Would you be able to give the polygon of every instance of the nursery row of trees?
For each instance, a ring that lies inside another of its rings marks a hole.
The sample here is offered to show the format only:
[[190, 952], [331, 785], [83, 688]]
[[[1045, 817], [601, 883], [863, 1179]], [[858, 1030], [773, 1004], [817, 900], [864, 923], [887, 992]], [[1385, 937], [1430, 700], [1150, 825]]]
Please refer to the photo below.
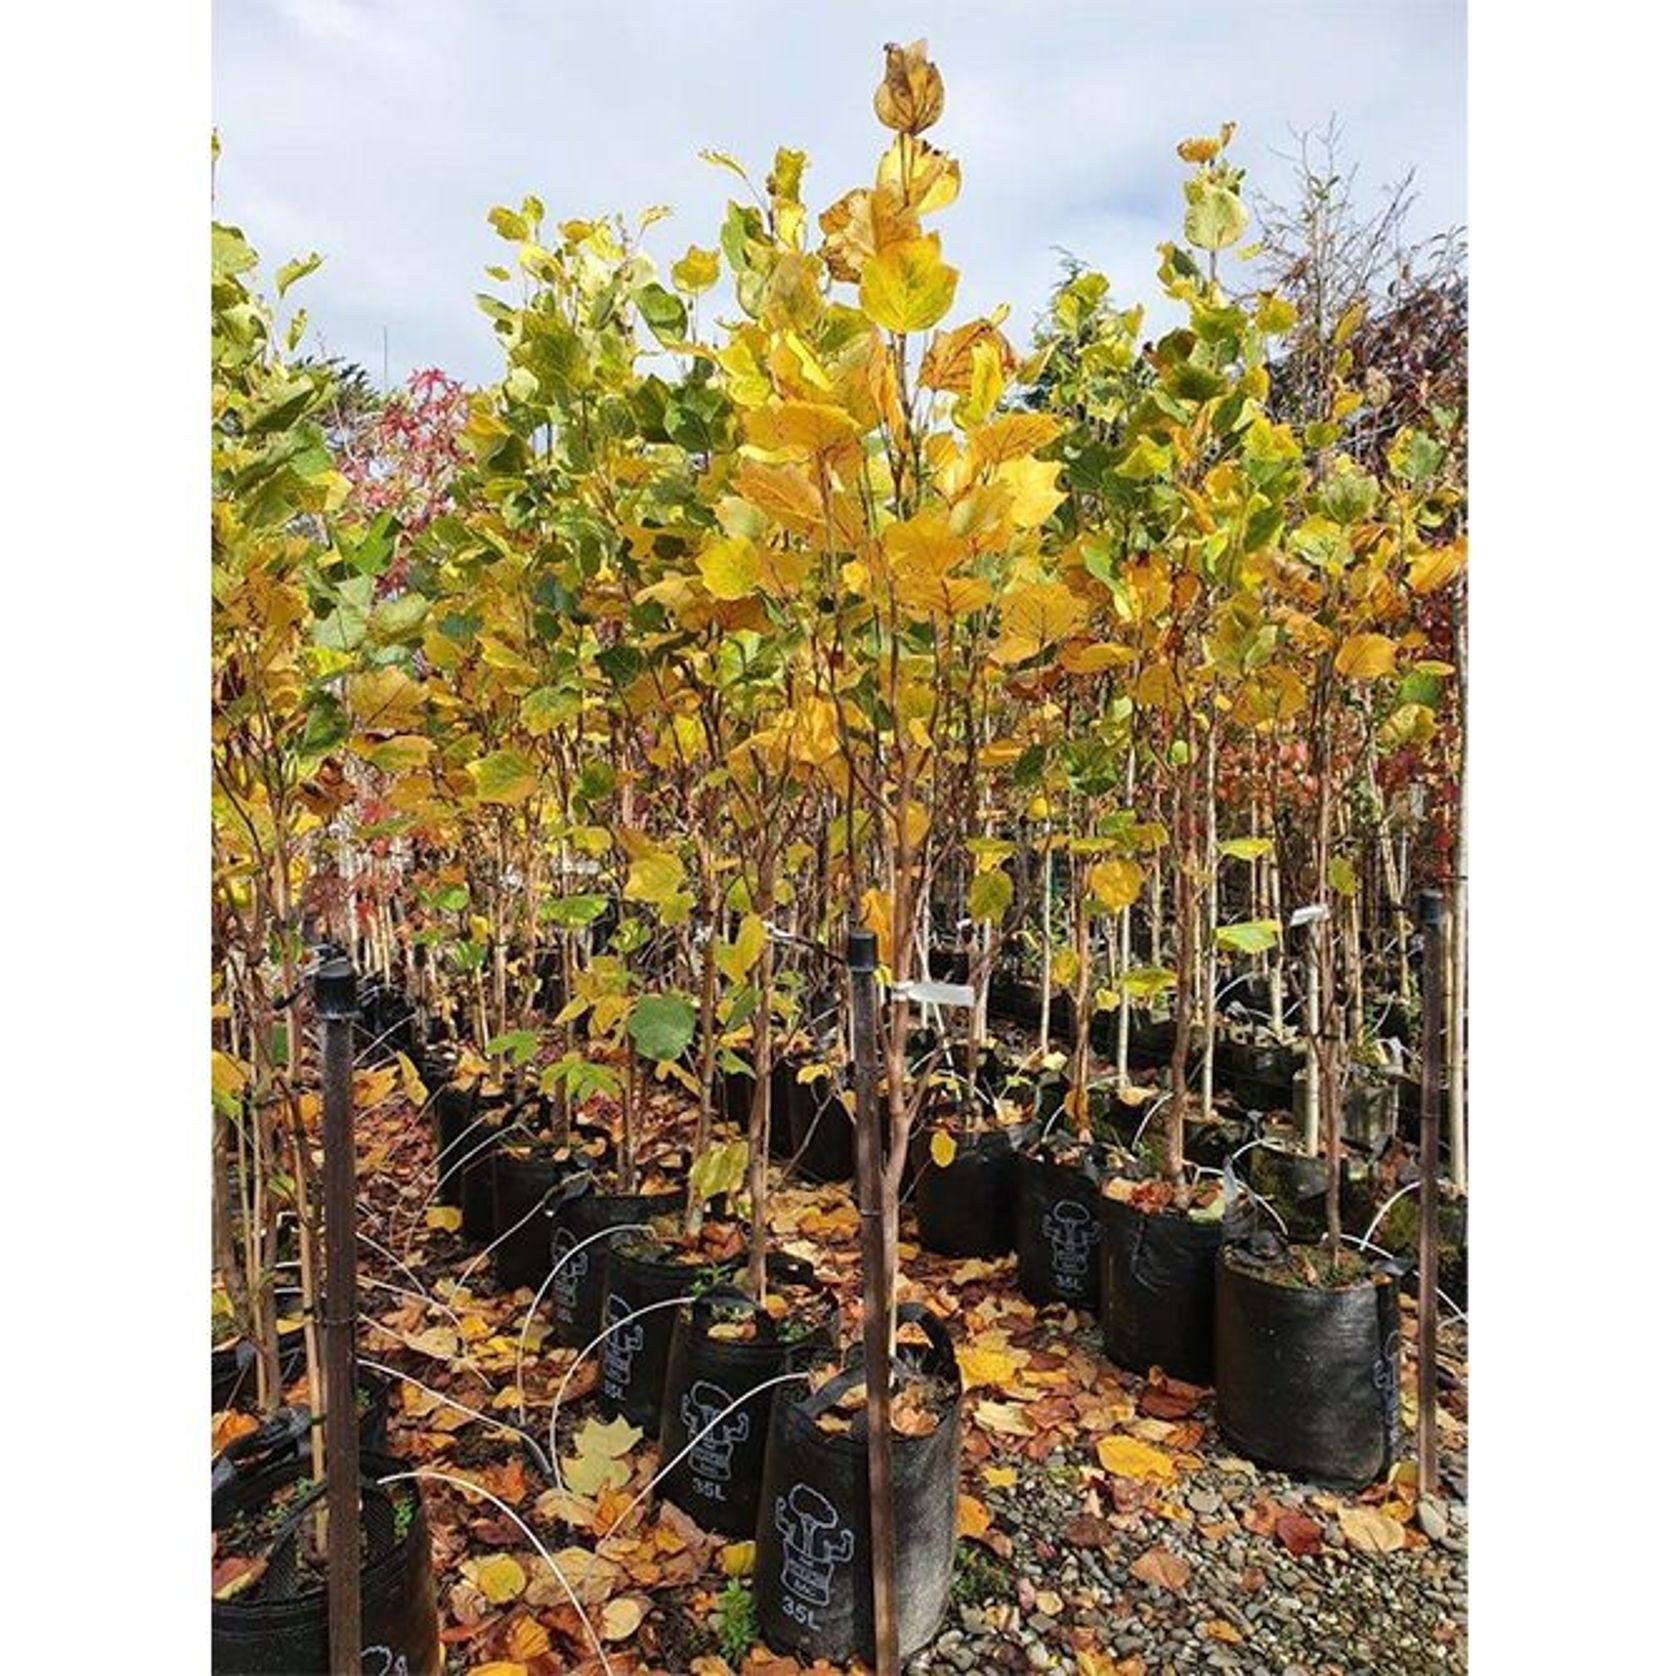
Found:
[[[730, 156], [709, 157], [734, 183], [717, 241], [659, 269], [623, 223], [558, 219], [533, 197], [489, 215], [507, 250], [481, 303], [505, 359], [501, 378], [471, 393], [436, 377], [368, 418], [337, 369], [302, 355], [304, 316], [281, 317], [312, 258], [259, 283], [257, 255], [234, 227], [215, 227], [212, 314], [214, 944], [217, 1259], [245, 1329], [271, 1352], [276, 1211], [315, 1219], [298, 1001], [310, 944], [328, 936], [417, 997], [427, 1021], [495, 1075], [534, 1081], [562, 1110], [605, 1096], [630, 1178], [645, 1090], [679, 1084], [691, 1102], [694, 1202], [720, 1189], [767, 1196], [770, 1065], [794, 1038], [841, 1081], [846, 1055], [836, 961], [849, 922], [874, 929], [888, 983], [962, 970], [979, 998], [941, 1056], [914, 1050], [922, 1009], [893, 986], [882, 1015], [887, 1245], [915, 1122], [978, 1062], [988, 988], [1003, 971], [1040, 985], [1042, 1044], [1068, 999], [1068, 1115], [1086, 1129], [1098, 1040], [1127, 1086], [1132, 1032], [1159, 1012], [1174, 1022], [1165, 1176], [1182, 1184], [1184, 1125], [1210, 1099], [1217, 1042], [1231, 1029], [1308, 1042], [1307, 1143], [1337, 1159], [1343, 1091], [1413, 1016], [1412, 886], [1455, 880], [1464, 598], [1463, 414], [1454, 388], [1407, 352], [1438, 316], [1336, 299], [1307, 268], [1259, 286], [1232, 130], [1182, 143], [1184, 226], [1160, 251], [1157, 316], [1118, 303], [1100, 272], [1073, 266], [1032, 333], [964, 308], [936, 220], [960, 195], [961, 165], [925, 139], [943, 103], [936, 68], [912, 48], [893, 52], [876, 107], [891, 136], [873, 175], [815, 214], [803, 199], [804, 154], [781, 149], [761, 184]], [[719, 1150], [719, 1078], [755, 1074], [745, 1153]], [[1465, 1184], [1458, 1087], [1452, 1163]], [[749, 1283], [764, 1284], [760, 1216]]]

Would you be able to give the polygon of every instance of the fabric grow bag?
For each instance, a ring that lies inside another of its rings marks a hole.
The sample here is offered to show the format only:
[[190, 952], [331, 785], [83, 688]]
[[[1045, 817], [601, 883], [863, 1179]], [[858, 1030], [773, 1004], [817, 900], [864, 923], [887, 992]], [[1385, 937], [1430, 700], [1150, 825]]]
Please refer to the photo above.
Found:
[[[756, 1533], [754, 1588], [760, 1632], [774, 1650], [842, 1664], [854, 1656], [870, 1662], [874, 1645], [865, 1408], [858, 1413], [845, 1436], [821, 1431], [817, 1419], [866, 1376], [857, 1363], [813, 1393], [790, 1397], [782, 1386], [773, 1405]], [[918, 1357], [910, 1346], [899, 1346], [898, 1362], [949, 1381], [955, 1392], [934, 1431], [924, 1437], [891, 1439], [891, 1498], [895, 1516], [895, 1589], [899, 1650], [904, 1659], [933, 1639], [946, 1609], [953, 1571], [959, 1445], [960, 1375], [948, 1334], [934, 1313], [908, 1303], [898, 1309], [899, 1322], [920, 1322], [932, 1344]]]
[[930, 1154], [930, 1135], [916, 1135], [910, 1152], [909, 1167], [913, 1180], [919, 1244], [937, 1254], [961, 1257], [990, 1257], [1009, 1253], [1013, 1248], [1018, 1149], [1036, 1135], [1035, 1124], [1020, 1124], [970, 1135], [954, 1134], [957, 1154], [946, 1166], [939, 1166]]
[[1143, 1375], [1155, 1365], [1174, 1378], [1203, 1386], [1214, 1382], [1216, 1264], [1222, 1240], [1222, 1220], [1198, 1221], [1173, 1210], [1148, 1213], [1127, 1202], [1101, 1197], [1100, 1314], [1105, 1353], [1116, 1365]]
[[[798, 1338], [781, 1339], [779, 1324], [742, 1292], [720, 1287], [677, 1312], [669, 1355], [660, 1440], [660, 1461], [667, 1470], [660, 1493], [709, 1530], [737, 1538], [750, 1537], [755, 1529], [774, 1388], [758, 1392], [735, 1408], [731, 1406], [774, 1375], [798, 1370], [833, 1352], [835, 1303], [828, 1295], [823, 1313]], [[715, 1320], [754, 1314], [758, 1337], [750, 1342], [710, 1337]], [[816, 1281], [809, 1265], [771, 1253], [770, 1275], [802, 1272], [811, 1287]]]
[[549, 1265], [560, 1265], [549, 1289], [551, 1315], [557, 1344], [575, 1349], [587, 1345], [600, 1330], [606, 1240], [595, 1240], [573, 1256], [567, 1254], [605, 1230], [648, 1222], [657, 1216], [680, 1212], [685, 1198], [679, 1190], [658, 1194], [605, 1194], [597, 1191], [597, 1177], [584, 1170], [561, 1184], [552, 1201], [549, 1240]]
[[[428, 1532], [423, 1505], [413, 1483], [380, 1488], [377, 1478], [404, 1470], [404, 1463], [392, 1457], [362, 1454], [362, 1522], [365, 1557], [361, 1574], [362, 1676], [439, 1676], [443, 1668]], [[247, 1592], [211, 1605], [211, 1668], [216, 1676], [331, 1676], [325, 1580], [299, 1578], [296, 1553], [302, 1527], [326, 1489], [321, 1484], [296, 1504], [270, 1545], [266, 1572]], [[212, 1491], [212, 1525], [219, 1530], [239, 1512], [260, 1506], [275, 1493], [309, 1474], [309, 1460], [294, 1457], [227, 1474]]]
[[449, 1084], [436, 1090], [432, 1102], [432, 1112], [438, 1174], [437, 1203], [458, 1208], [461, 1203], [461, 1181], [460, 1162], [479, 1143], [488, 1138], [488, 1126], [472, 1127], [478, 1114], [479, 1092], [477, 1083], [464, 1087]]
[[605, 1240], [599, 1332], [610, 1329], [600, 1346], [599, 1406], [607, 1421], [622, 1415], [649, 1435], [659, 1431], [670, 1347], [675, 1327], [675, 1311], [667, 1307], [633, 1318], [644, 1307], [687, 1296], [699, 1288], [736, 1273], [736, 1263], [723, 1267], [640, 1253], [633, 1248], [635, 1235], [622, 1232]]
[[492, 1189], [494, 1220], [492, 1261], [497, 1284], [505, 1289], [539, 1286], [551, 1266], [551, 1217], [542, 1210], [559, 1187], [559, 1163], [547, 1148], [539, 1146], [525, 1156], [507, 1146], [496, 1149], [492, 1156]]
[[1017, 1154], [1014, 1244], [1018, 1254], [1018, 1284], [1025, 1297], [1037, 1305], [1060, 1302], [1084, 1309], [1097, 1309], [1099, 1298], [1100, 1183], [1117, 1168], [1117, 1155], [1099, 1142], [1080, 1143], [1075, 1160], [1063, 1164], [1026, 1150]]
[[1230, 1261], [1229, 1247], [1219, 1261], [1216, 1292], [1216, 1421], [1228, 1445], [1257, 1464], [1327, 1484], [1360, 1486], [1384, 1475], [1394, 1457], [1400, 1434], [1398, 1391], [1400, 1327], [1397, 1287], [1382, 1278], [1364, 1279], [1342, 1289], [1317, 1289], [1285, 1284]]

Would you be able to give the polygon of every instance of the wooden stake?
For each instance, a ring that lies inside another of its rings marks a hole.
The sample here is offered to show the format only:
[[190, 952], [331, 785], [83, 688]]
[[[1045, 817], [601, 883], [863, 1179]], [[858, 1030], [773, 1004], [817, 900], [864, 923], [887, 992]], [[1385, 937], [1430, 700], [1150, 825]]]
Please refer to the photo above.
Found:
[[887, 1278], [877, 1093], [877, 941], [874, 932], [854, 927], [849, 931], [846, 961], [850, 981], [855, 1104], [855, 1144], [858, 1205], [862, 1232], [863, 1342], [866, 1393], [870, 1548], [875, 1646], [874, 1668], [878, 1676], [898, 1676], [900, 1667], [895, 1612], [894, 1516], [891, 1473], [890, 1360], [894, 1299], [886, 1296]]
[[326, 1306], [320, 1320], [325, 1342], [326, 1382], [325, 1421], [328, 1528], [328, 1612], [331, 1669], [344, 1674], [360, 1670], [361, 1614], [360, 1468], [355, 1393], [356, 1250], [355, 1229], [355, 1167], [351, 1094], [353, 1022], [357, 1014], [355, 969], [346, 958], [325, 961], [315, 976], [315, 1001], [321, 1029], [323, 1080], [322, 1114], [325, 1155], [323, 1189], [326, 1254]]
[[1440, 892], [1430, 890], [1420, 893], [1419, 916], [1423, 933], [1423, 1040], [1421, 1106], [1418, 1350], [1418, 1436], [1419, 1488], [1423, 1495], [1435, 1494], [1438, 1486], [1437, 1361], [1438, 1298], [1437, 1285], [1440, 1132], [1445, 1028], [1446, 946], [1444, 898]]

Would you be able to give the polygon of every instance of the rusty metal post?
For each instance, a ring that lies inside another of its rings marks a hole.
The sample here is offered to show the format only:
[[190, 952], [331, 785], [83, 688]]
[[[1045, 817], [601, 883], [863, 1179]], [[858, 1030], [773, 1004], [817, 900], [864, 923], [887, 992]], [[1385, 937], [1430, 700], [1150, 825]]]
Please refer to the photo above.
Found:
[[355, 1232], [355, 1163], [351, 1090], [353, 1063], [352, 1033], [357, 1011], [355, 970], [347, 957], [324, 961], [315, 977], [315, 999], [322, 1049], [324, 1167], [325, 1307], [320, 1316], [325, 1362], [325, 1430], [328, 1524], [328, 1610], [330, 1667], [336, 1676], [356, 1676], [361, 1667], [361, 1556], [359, 1490], [360, 1467], [355, 1394], [356, 1247]]
[[886, 1260], [882, 1200], [883, 1185], [877, 1100], [878, 1054], [877, 942], [874, 932], [853, 927], [848, 934], [846, 961], [850, 982], [855, 1104], [856, 1189], [862, 1239], [863, 1345], [866, 1395], [870, 1549], [875, 1649], [874, 1666], [877, 1676], [898, 1676], [900, 1667], [895, 1604], [894, 1511], [891, 1486], [890, 1341], [892, 1299], [886, 1296]]
[[1418, 1410], [1417, 1443], [1420, 1493], [1435, 1495], [1439, 1480], [1437, 1415], [1438, 1363], [1437, 1358], [1438, 1302], [1439, 1165], [1445, 1019], [1446, 971], [1445, 903], [1441, 891], [1421, 891], [1418, 916], [1423, 934], [1420, 1230], [1418, 1252]]

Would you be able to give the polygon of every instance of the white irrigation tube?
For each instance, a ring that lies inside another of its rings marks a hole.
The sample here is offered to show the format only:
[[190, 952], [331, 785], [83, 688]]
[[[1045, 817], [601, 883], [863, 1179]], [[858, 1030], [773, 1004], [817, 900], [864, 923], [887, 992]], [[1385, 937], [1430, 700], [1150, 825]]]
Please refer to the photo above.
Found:
[[546, 1211], [548, 1199], [544, 1196], [530, 1211], [496, 1237], [469, 1262], [457, 1277], [457, 1284], [462, 1285], [495, 1250], [500, 1245], [536, 1216]]
[[[409, 1252], [420, 1222], [441, 1190], [443, 1172], [440, 1158], [466, 1137], [471, 1130], [487, 1122], [491, 1113], [477, 1119], [438, 1155], [438, 1181], [416, 1211], [404, 1242], [403, 1250], [404, 1256]], [[513, 1123], [502, 1129], [497, 1129], [490, 1137], [454, 1163], [448, 1166], [449, 1172], [462, 1170], [470, 1161], [512, 1133], [521, 1132], [533, 1139], [538, 1138], [523, 1123]]]
[[442, 1481], [460, 1489], [470, 1491], [488, 1498], [519, 1527], [551, 1570], [575, 1610], [585, 1631], [595, 1658], [609, 1674], [611, 1668], [609, 1658], [580, 1601], [560, 1567], [535, 1533], [505, 1501], [483, 1486], [472, 1481], [430, 1469], [421, 1468], [386, 1476], [376, 1481], [381, 1485], [405, 1479]]
[[561, 1270], [577, 1255], [596, 1241], [614, 1233], [626, 1231], [643, 1232], [650, 1230], [650, 1223], [617, 1225], [600, 1230], [572, 1246], [563, 1258], [553, 1265], [533, 1297], [518, 1338], [515, 1378], [520, 1422], [526, 1415], [522, 1378], [525, 1342], [536, 1311], [548, 1288]]
[[623, 1511], [600, 1540], [608, 1540], [652, 1491], [665, 1475], [681, 1463], [692, 1450], [696, 1448], [716, 1425], [761, 1392], [780, 1384], [799, 1380], [808, 1381], [807, 1369], [770, 1377], [730, 1403], [693, 1435], [686, 1446], [659, 1469], [645, 1487]]
[[357, 1230], [357, 1237], [392, 1262], [414, 1283], [419, 1295], [424, 1297], [427, 1302], [436, 1302], [463, 1336], [463, 1325], [454, 1311], [438, 1299], [433, 1299], [429, 1293], [424, 1291], [421, 1277], [385, 1246], [361, 1230]]
[[557, 1422], [560, 1409], [572, 1378], [589, 1354], [617, 1329], [644, 1315], [691, 1302], [685, 1294], [672, 1298], [655, 1301], [636, 1310], [605, 1327], [598, 1335], [579, 1351], [562, 1379], [551, 1406], [548, 1439], [548, 1452], [551, 1459], [557, 1460]]
[[520, 1437], [533, 1452], [550, 1482], [557, 1483], [557, 1478], [550, 1462], [540, 1449], [538, 1442], [520, 1427], [464, 1404], [429, 1386], [398, 1369], [360, 1356], [361, 1364], [398, 1379], [417, 1388], [436, 1400], [490, 1426], [498, 1431], [511, 1433]]
[[[1370, 1250], [1394, 1262], [1401, 1262], [1401, 1258], [1366, 1239], [1358, 1239], [1355, 1235], [1342, 1234], [1341, 1238], [1363, 1250]], [[1454, 1314], [1463, 1323], [1467, 1321], [1467, 1315], [1439, 1286], [1438, 1297]]]
[[[403, 1334], [361, 1311], [357, 1313], [357, 1319], [366, 1326], [404, 1345], [405, 1341]], [[459, 1361], [490, 1390], [494, 1389], [493, 1383], [476, 1365], [474, 1359], [463, 1354], [457, 1357], [449, 1358], [450, 1362]]]

